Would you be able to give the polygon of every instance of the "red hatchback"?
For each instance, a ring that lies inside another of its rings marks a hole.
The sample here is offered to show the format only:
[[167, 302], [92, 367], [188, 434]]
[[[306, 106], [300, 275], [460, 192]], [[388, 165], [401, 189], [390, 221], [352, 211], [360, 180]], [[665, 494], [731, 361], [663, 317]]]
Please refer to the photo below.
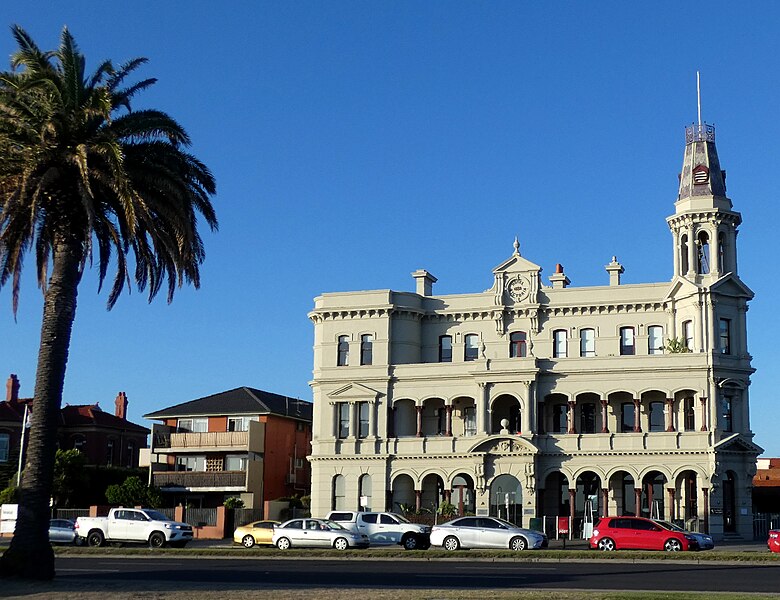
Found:
[[605, 517], [597, 521], [594, 525], [593, 533], [589, 541], [591, 548], [607, 551], [630, 549], [677, 551], [697, 550], [696, 542], [693, 537], [680, 532], [667, 530], [647, 518], [623, 516], [625, 517]]

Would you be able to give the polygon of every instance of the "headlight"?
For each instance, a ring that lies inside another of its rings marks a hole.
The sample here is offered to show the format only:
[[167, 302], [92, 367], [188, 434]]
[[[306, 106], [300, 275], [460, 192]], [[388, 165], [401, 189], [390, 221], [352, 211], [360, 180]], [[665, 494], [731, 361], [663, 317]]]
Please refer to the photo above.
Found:
[[696, 541], [696, 538], [694, 536], [688, 535], [683, 536], [689, 541]]
[[599, 535], [599, 531], [598, 529], [594, 529], [592, 532], [593, 536], [597, 536]]
[[169, 529], [173, 529], [173, 525], [168, 523], [165, 523], [163, 526], [164, 528]]

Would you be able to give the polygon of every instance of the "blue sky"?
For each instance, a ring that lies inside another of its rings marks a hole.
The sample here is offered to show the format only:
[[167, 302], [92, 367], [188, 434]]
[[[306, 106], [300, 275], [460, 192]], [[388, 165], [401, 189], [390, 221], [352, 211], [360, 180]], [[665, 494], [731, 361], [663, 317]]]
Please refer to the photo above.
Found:
[[[696, 119], [695, 70], [702, 72], [703, 118], [717, 127], [717, 145], [735, 209], [744, 214], [739, 239], [740, 276], [757, 293], [749, 312], [749, 345], [757, 370], [751, 385], [752, 425], [766, 456], [780, 456], [772, 380], [780, 352], [774, 307], [780, 287], [771, 267], [778, 258], [775, 232], [778, 161], [778, 59], [780, 3], [707, 2], [706, 10], [676, 2], [469, 2], [125, 2], [76, 0], [68, 3], [4, 2], [0, 8], [0, 55], [4, 69], [14, 46], [8, 27], [18, 22], [45, 48], [55, 48], [62, 25], [69, 26], [93, 68], [102, 59], [150, 58], [140, 75], [160, 79], [135, 105], [165, 109], [183, 124], [194, 140], [193, 151], [215, 172], [220, 232], [204, 234], [207, 254], [200, 290], [181, 289], [171, 305], [133, 292], [108, 313], [91, 271], [82, 282], [63, 399], [71, 404], [96, 403], [109, 410], [118, 391], [127, 392], [131, 419], [159, 408], [242, 385], [310, 399], [313, 329], [306, 315], [321, 292], [383, 288], [414, 290], [411, 272], [423, 267], [437, 276], [436, 294], [482, 291], [492, 284], [491, 269], [510, 255], [517, 235], [524, 256], [543, 267], [545, 281], [560, 261], [575, 286], [607, 283], [604, 267], [615, 254], [626, 269], [624, 283], [667, 281], [672, 277], [672, 239], [664, 219], [673, 213], [684, 144], [684, 126]], [[17, 372], [25, 396], [33, 393], [42, 301], [28, 260], [17, 321], [12, 317], [10, 289], [0, 289], [0, 379]]]

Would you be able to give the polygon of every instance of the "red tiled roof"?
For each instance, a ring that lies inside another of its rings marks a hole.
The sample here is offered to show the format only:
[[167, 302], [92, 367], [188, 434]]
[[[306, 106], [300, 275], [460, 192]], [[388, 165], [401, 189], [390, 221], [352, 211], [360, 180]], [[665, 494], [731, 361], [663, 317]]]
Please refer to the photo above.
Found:
[[151, 430], [116, 416], [110, 413], [105, 412], [95, 405], [68, 405], [61, 408], [61, 424], [65, 426], [91, 426], [89, 425], [104, 427], [136, 431], [140, 433], [149, 433]]

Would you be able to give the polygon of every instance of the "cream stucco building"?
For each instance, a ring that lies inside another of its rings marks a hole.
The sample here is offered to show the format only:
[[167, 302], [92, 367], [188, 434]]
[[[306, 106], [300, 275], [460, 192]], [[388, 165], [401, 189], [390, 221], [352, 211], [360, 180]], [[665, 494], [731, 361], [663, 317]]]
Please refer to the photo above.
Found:
[[713, 127], [705, 124], [686, 127], [686, 142], [677, 201], [667, 222], [671, 232], [672, 281], [621, 285], [622, 266], [612, 257], [603, 286], [572, 287], [560, 264], [546, 286], [539, 266], [522, 256], [516, 240], [513, 254], [492, 270], [492, 286], [483, 292], [438, 296], [432, 292], [436, 278], [424, 270], [415, 271], [416, 292], [382, 290], [322, 294], [309, 315], [315, 328], [313, 389], [312, 512], [320, 516], [332, 509], [399, 509], [399, 505], [429, 508], [448, 500], [462, 512], [499, 515], [527, 526], [531, 517], [582, 516], [589, 504], [597, 514], [661, 515], [707, 529], [716, 536], [752, 536], [751, 480], [760, 448], [751, 441], [748, 390], [753, 369], [747, 346], [746, 313], [753, 292], [738, 278], [737, 231], [742, 216], [732, 208], [716, 152]]

